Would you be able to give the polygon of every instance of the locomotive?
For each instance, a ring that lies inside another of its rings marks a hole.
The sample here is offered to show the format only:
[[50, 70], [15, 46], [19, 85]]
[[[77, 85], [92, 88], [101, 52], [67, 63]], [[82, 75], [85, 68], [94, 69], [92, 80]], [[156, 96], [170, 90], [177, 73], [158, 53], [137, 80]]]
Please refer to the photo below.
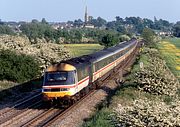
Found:
[[115, 46], [96, 52], [92, 54], [82, 56], [75, 58], [70, 59], [66, 61], [62, 61], [56, 64], [49, 66], [46, 70], [44, 76], [43, 86], [42, 89], [43, 99], [46, 101], [57, 101], [70, 100], [75, 100], [79, 98], [85, 94], [90, 90], [88, 89], [93, 89], [97, 87], [99, 83], [100, 82], [105, 78], [113, 71], [123, 64], [123, 63], [133, 52], [136, 48], [138, 44], [138, 42], [135, 38], [131, 40], [126, 42], [122, 42]]

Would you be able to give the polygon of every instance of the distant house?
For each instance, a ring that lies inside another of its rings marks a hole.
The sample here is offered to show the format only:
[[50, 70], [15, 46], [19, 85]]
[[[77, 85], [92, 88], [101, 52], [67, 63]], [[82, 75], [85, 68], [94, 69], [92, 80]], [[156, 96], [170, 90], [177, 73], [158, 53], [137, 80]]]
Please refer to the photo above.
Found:
[[84, 27], [87, 28], [95, 28], [95, 26], [91, 24], [85, 24]]
[[173, 34], [173, 32], [171, 31], [163, 31], [155, 30], [155, 34], [161, 36], [172, 36]]
[[72, 28], [73, 26], [73, 24], [67, 23], [63, 23], [65, 22], [61, 23], [53, 23], [51, 24], [52, 28], [58, 30], [59, 29]]

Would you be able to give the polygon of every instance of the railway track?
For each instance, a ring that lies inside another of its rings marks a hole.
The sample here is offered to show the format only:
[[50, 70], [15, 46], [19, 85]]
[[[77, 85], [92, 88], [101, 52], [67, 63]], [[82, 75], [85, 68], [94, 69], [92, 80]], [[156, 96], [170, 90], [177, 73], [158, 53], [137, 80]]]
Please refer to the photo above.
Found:
[[0, 110], [0, 114], [3, 114], [10, 111], [13, 107], [14, 109], [19, 107], [27, 103], [35, 98], [38, 98], [36, 97], [41, 96], [41, 91], [39, 91], [41, 90], [37, 91], [34, 93], [28, 96], [27, 96], [24, 98], [17, 101], [11, 105], [8, 106], [8, 108], [5, 108]]
[[76, 106], [78, 106], [78, 105], [83, 103], [83, 101], [89, 97], [91, 97], [94, 93], [95, 95], [96, 90], [92, 90], [94, 91], [90, 91], [89, 94], [88, 94], [83, 97], [78, 101], [74, 104], [69, 107], [64, 109], [60, 109], [55, 106], [52, 108], [51, 108], [44, 112], [40, 115], [32, 119], [25, 124], [20, 127], [23, 127], [35, 126], [38, 127], [47, 127], [51, 125], [53, 123], [58, 119], [62, 119], [65, 114], [70, 111]]
[[21, 114], [31, 108], [35, 108], [37, 104], [38, 105], [41, 104], [42, 100], [41, 102], [41, 93], [40, 92], [36, 93], [34, 96], [30, 95], [33, 97], [29, 97], [29, 96], [23, 99], [16, 102], [12, 107], [6, 108], [3, 110], [3, 108], [0, 112], [0, 126], [4, 123]]
[[[37, 115], [31, 119], [30, 119], [22, 124], [23, 123], [18, 123], [22, 125], [17, 125], [23, 127], [35, 126], [42, 127], [40, 126], [46, 127], [51, 126], [55, 121], [59, 120], [64, 119], [67, 113], [70, 112], [76, 107], [77, 110], [78, 105], [82, 104], [84, 100], [86, 100], [89, 96], [89, 98], [99, 90], [93, 90], [89, 92], [90, 93], [86, 95], [74, 104], [71, 106], [67, 108], [63, 109], [61, 109], [56, 106], [53, 107], [48, 109], [43, 110], [39, 115]], [[103, 82], [104, 84], [107, 80], [111, 80], [114, 79], [115, 81], [115, 75], [119, 74], [119, 73], [119, 69], [121, 72], [120, 73], [125, 73], [121, 71], [129, 66], [133, 64], [132, 63], [134, 57], [137, 53], [138, 49], [135, 50], [123, 64], [123, 65], [116, 69], [118, 70], [118, 71], [117, 71], [109, 76], [111, 77], [106, 78]], [[15, 114], [5, 119], [0, 121], [0, 126], [11, 126], [11, 125], [10, 121], [8, 124], [7, 121], [9, 121], [12, 117], [12, 116], [16, 115], [20, 116], [16, 118], [18, 122], [18, 118], [20, 117], [24, 114], [26, 113], [26, 114], [30, 112], [30, 109], [29, 111], [24, 109], [17, 114], [15, 112]], [[24, 106], [28, 108], [26, 104], [31, 101], [35, 99], [36, 101], [36, 97], [32, 98], [34, 99], [30, 99], [23, 102], [21, 102], [15, 105], [14, 108], [22, 107]], [[42, 102], [39, 102], [39, 104], [38, 106], [38, 101], [37, 103], [33, 103], [35, 104], [30, 106], [33, 106], [36, 108], [39, 106], [39, 107], [43, 106], [40, 104]], [[2, 123], [6, 123], [7, 124], [2, 124]], [[30, 108], [32, 107], [28, 107]], [[8, 113], [8, 110], [7, 111]]]
[[10, 116], [6, 118], [3, 119], [1, 124], [0, 125], [1, 126], [6, 127], [10, 126], [8, 127], [11, 127], [12, 122], [15, 122], [27, 115], [31, 113], [31, 111], [32, 113], [34, 109], [38, 109], [38, 108], [42, 107], [42, 103], [41, 102], [43, 101], [38, 101], [40, 102], [37, 102], [33, 104], [25, 109], [21, 110], [17, 112], [16, 112]]

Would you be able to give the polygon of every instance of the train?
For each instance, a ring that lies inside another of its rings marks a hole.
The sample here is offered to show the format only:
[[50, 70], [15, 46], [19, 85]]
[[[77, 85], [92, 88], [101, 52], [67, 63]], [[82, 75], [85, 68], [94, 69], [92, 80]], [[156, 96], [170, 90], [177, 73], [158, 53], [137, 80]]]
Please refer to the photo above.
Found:
[[124, 62], [129, 56], [133, 54], [136, 49], [138, 44], [138, 40], [134, 39], [132, 39], [129, 41], [121, 42], [115, 46], [108, 48], [102, 50], [94, 53], [93, 54], [85, 55], [57, 63], [50, 66], [45, 70], [43, 84], [42, 88], [43, 100], [46, 101], [57, 101], [61, 102], [66, 101], [75, 101], [79, 99], [80, 97], [84, 95], [92, 89], [96, 89], [100, 83], [118, 68], [124, 64], [126, 63]]

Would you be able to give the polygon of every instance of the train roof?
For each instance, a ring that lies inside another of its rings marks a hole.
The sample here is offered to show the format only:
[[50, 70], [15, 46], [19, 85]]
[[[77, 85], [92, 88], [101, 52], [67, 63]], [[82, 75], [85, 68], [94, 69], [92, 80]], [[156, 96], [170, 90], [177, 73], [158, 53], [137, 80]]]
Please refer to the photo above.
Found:
[[98, 52], [96, 52], [92, 54], [89, 54], [95, 58], [90, 61], [92, 62], [97, 62], [103, 59], [116, 53], [122, 51], [120, 50], [125, 50], [123, 49], [128, 48], [126, 47], [131, 45], [129, 44], [133, 44], [134, 40], [133, 38], [133, 40], [126, 42], [122, 42], [115, 46], [102, 50]]
[[76, 67], [77, 68], [84, 66], [90, 65], [92, 62], [96, 62], [101, 60], [109, 56], [113, 55], [113, 54], [118, 52], [122, 50], [132, 43], [133, 42], [135, 41], [133, 40], [126, 42], [122, 42], [115, 46], [105, 49], [102, 50], [94, 53], [93, 54], [85, 55], [78, 57], [70, 59], [66, 61], [61, 61], [61, 63], [67, 63], [72, 65]]
[[107, 49], [108, 51], [116, 53], [121, 51], [125, 49], [126, 48], [128, 48], [126, 47], [131, 45], [129, 44], [133, 44], [134, 40], [131, 40], [131, 41], [119, 43], [118, 45], [108, 48]]

